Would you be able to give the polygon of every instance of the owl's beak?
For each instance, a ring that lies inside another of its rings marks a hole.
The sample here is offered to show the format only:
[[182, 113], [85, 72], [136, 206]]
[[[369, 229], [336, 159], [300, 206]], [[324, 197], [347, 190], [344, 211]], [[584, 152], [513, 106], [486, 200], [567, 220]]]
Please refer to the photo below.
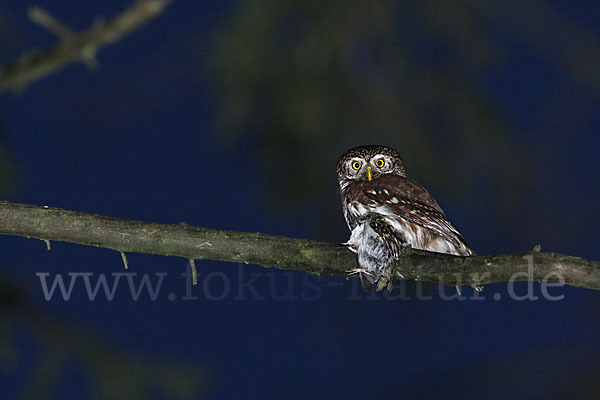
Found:
[[373, 176], [372, 172], [371, 167], [367, 167], [366, 174], [369, 182], [370, 181], [371, 181]]

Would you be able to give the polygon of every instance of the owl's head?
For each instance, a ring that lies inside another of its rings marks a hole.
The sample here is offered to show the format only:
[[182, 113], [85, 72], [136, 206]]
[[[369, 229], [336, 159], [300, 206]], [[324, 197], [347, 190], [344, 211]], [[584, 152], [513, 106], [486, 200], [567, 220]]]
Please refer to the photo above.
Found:
[[360, 180], [371, 181], [384, 174], [394, 174], [406, 177], [404, 164], [398, 152], [389, 147], [378, 145], [368, 145], [351, 148], [338, 159], [337, 166], [338, 183], [342, 189], [354, 180]]

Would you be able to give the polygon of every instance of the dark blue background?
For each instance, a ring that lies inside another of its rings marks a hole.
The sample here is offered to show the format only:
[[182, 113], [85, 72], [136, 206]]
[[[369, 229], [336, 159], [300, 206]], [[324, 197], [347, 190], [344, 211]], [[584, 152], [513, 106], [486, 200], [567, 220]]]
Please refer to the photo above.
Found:
[[[141, 385], [145, 398], [176, 398], [177, 392], [143, 380], [156, 365], [175, 370], [171, 364], [155, 364], [166, 360], [184, 368], [180, 375], [202, 384], [194, 396], [213, 399], [244, 398], [475, 398], [507, 399], [524, 398], [595, 398], [600, 392], [597, 380], [600, 366], [598, 293], [569, 287], [551, 289], [552, 294], [565, 294], [562, 301], [517, 301], [508, 299], [506, 284], [487, 286], [484, 301], [441, 301], [436, 285], [424, 285], [423, 291], [434, 296], [432, 301], [415, 300], [415, 284], [405, 284], [412, 300], [391, 302], [380, 295], [356, 294], [356, 282], [210, 261], [197, 261], [201, 286], [193, 289], [198, 301], [182, 301], [186, 259], [129, 254], [129, 273], [167, 273], [157, 301], [133, 301], [123, 281], [113, 301], [89, 301], [82, 285], [76, 285], [71, 299], [46, 302], [36, 273], [100, 272], [124, 272], [118, 252], [54, 242], [49, 253], [42, 241], [17, 237], [1, 237], [3, 277], [21, 292], [27, 306], [6, 313], [1, 397], [14, 399], [39, 390], [31, 387], [35, 377], [48, 376], [52, 399], [91, 398], [106, 381], [100, 370], [115, 368], [110, 362], [123, 357], [114, 393], [121, 398], [134, 398], [132, 386]], [[335, 188], [335, 156], [318, 160], [313, 166], [329, 187], [323, 191], [308, 179], [298, 202], [288, 206], [277, 201], [279, 187], [269, 171], [281, 166], [261, 160], [261, 149], [270, 138], [253, 132], [236, 139], [214, 129], [221, 102], [213, 84], [219, 73], [206, 67], [219, 33], [241, 6], [234, 2], [174, 2], [160, 18], [98, 54], [102, 69], [93, 74], [78, 64], [33, 84], [19, 95], [5, 94], [0, 101], [4, 146], [11, 160], [14, 182], [8, 200], [161, 223], [176, 223], [341, 242], [347, 238]], [[408, 171], [427, 186], [478, 254], [525, 251], [540, 243], [543, 249], [599, 260], [598, 163], [599, 48], [599, 6], [584, 1], [527, 3], [482, 22], [503, 53], [503, 62], [469, 71], [467, 61], [455, 79], [472, 81], [503, 125], [502, 137], [529, 160], [500, 179], [491, 173], [514, 162], [510, 154], [486, 171], [486, 153], [466, 151], [462, 159], [475, 183], [436, 178], [436, 170], [452, 170], [452, 166], [429, 161], [428, 171], [408, 163]], [[0, 61], [15, 59], [25, 49], [51, 46], [55, 38], [26, 20], [24, 2], [8, 0], [0, 8], [5, 35]], [[95, 15], [113, 15], [128, 2], [39, 1], [41, 5], [74, 29], [84, 29]], [[414, 36], [415, 56], [442, 70], [448, 65], [461, 65], [462, 56], [445, 45], [443, 33], [436, 41], [420, 42], [418, 27], [402, 27]], [[539, 26], [556, 22], [543, 13], [530, 14], [538, 3], [564, 23], [553, 38], [541, 37], [539, 49], [523, 45], [514, 37], [539, 34]], [[449, 152], [471, 146], [441, 122], [438, 135]], [[203, 279], [211, 273], [224, 273], [232, 291], [220, 302], [206, 298], [223, 291], [220, 275], [210, 282], [208, 297], [202, 290]], [[328, 151], [338, 156], [348, 145], [387, 139], [374, 133], [372, 137], [333, 141]], [[247, 299], [235, 298], [239, 280], [249, 281], [254, 273], [261, 273], [255, 284], [262, 301], [246, 290]], [[85, 346], [99, 346], [107, 360], [81, 361]], [[292, 147], [289, 165], [304, 163], [311, 148]], [[39, 364], [48, 348], [66, 357], [65, 363]], [[70, 335], [74, 332], [90, 341], [73, 349]], [[286, 294], [291, 281], [293, 295], [279, 301], [270, 290]], [[370, 72], [372, 54], [357, 61]], [[513, 194], [505, 205], [503, 189]], [[528, 288], [525, 283], [516, 285], [520, 294]], [[492, 294], [502, 293], [502, 301], [493, 301]], [[167, 299], [170, 292], [178, 294], [175, 302]]]

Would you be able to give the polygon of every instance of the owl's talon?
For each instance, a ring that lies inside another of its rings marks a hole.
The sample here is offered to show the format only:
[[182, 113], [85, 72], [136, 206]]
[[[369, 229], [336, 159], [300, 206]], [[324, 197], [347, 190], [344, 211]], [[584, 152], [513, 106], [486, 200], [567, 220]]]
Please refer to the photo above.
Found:
[[361, 285], [365, 292], [370, 292], [372, 284], [376, 282], [376, 278], [373, 273], [370, 272], [365, 269], [359, 268], [355, 268], [347, 271], [348, 276], [358, 275], [360, 279]]
[[483, 292], [484, 288], [484, 285], [482, 285], [472, 284], [471, 286], [475, 291], [480, 293]]
[[377, 287], [377, 291], [383, 290], [385, 287], [390, 293], [394, 286], [394, 280], [398, 277], [404, 278], [398, 271], [397, 267], [393, 266], [386, 270], [383, 276], [379, 280]]
[[361, 268], [356, 268], [349, 270], [345, 271], [348, 275], [349, 276], [355, 275], [361, 273], [363, 273], [369, 276], [374, 279], [374, 275], [370, 272], [365, 269]]
[[377, 282], [377, 287], [376, 291], [378, 291], [382, 290], [388, 285], [392, 282], [385, 279], [386, 278], [381, 277]]
[[387, 288], [388, 292], [390, 292], [391, 293], [393, 289], [394, 285], [393, 280], [392, 280], [388, 282]]

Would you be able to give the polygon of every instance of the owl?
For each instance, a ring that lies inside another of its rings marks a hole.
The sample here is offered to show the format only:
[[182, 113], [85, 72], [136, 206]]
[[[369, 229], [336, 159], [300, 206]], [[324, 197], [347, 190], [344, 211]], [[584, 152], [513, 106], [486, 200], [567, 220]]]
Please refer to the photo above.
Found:
[[418, 183], [407, 177], [404, 164], [398, 152], [389, 147], [377, 145], [370, 145], [352, 148], [342, 155], [337, 162], [337, 174], [344, 216], [351, 233], [350, 239], [344, 245], [357, 254], [359, 268], [349, 271], [350, 274], [358, 274], [363, 288], [368, 292], [374, 283], [379, 291], [385, 287], [391, 290], [394, 279], [404, 277], [396, 270], [395, 261], [406, 247], [463, 256], [468, 256], [474, 254], [461, 235], [448, 219], [434, 198]]

